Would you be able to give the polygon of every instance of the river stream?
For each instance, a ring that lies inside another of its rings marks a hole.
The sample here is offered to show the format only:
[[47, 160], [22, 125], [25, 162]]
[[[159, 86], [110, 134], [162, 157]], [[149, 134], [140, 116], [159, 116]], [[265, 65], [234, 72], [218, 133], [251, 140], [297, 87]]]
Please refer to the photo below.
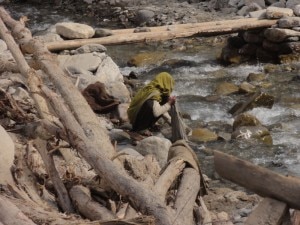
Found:
[[[264, 71], [265, 64], [259, 62], [245, 63], [240, 65], [224, 66], [218, 63], [216, 59], [222, 48], [222, 44], [218, 44], [218, 38], [213, 38], [213, 42], [208, 42], [206, 38], [199, 38], [191, 43], [185, 50], [178, 50], [162, 43], [113, 46], [108, 47], [108, 53], [119, 66], [124, 75], [134, 70], [144, 82], [150, 81], [157, 72], [167, 70], [174, 76], [176, 83], [175, 91], [181, 111], [191, 116], [191, 120], [187, 122], [189, 126], [196, 128], [204, 125], [211, 130], [218, 132], [229, 132], [233, 122], [233, 117], [227, 111], [244, 97], [239, 94], [223, 96], [211, 102], [206, 97], [214, 94], [214, 90], [218, 84], [224, 81], [239, 84], [246, 80], [249, 73], [258, 73]], [[216, 149], [229, 153], [284, 174], [300, 176], [300, 152], [299, 148], [300, 144], [300, 89], [299, 80], [293, 79], [298, 75], [294, 72], [270, 72], [267, 79], [271, 86], [265, 89], [265, 92], [274, 96], [276, 101], [271, 109], [263, 108], [256, 108], [248, 112], [257, 117], [263, 125], [269, 128], [273, 139], [273, 145], [268, 145], [255, 141], [236, 140], [224, 141], [220, 140], [209, 143], [194, 143], [193, 148], [197, 152], [207, 174], [212, 175], [212, 157], [205, 153], [204, 148]], [[71, 15], [64, 14], [48, 7], [40, 7], [36, 8], [25, 4], [10, 5], [9, 9], [15, 18], [25, 15], [30, 19], [29, 26], [33, 33], [41, 32], [58, 22], [67, 21], [84, 22], [89, 23], [89, 21], [79, 21]], [[142, 67], [128, 67], [126, 63], [129, 58], [140, 52], [154, 52], [163, 51], [166, 55], [164, 61], [174, 59], [183, 61], [186, 63], [171, 66], [149, 65]]]

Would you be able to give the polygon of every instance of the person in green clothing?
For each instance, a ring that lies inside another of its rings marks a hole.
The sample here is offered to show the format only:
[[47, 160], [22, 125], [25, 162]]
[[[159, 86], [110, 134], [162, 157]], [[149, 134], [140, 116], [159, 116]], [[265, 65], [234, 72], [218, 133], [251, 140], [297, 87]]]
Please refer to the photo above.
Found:
[[129, 120], [132, 125], [132, 131], [142, 131], [152, 127], [156, 123], [159, 118], [164, 117], [170, 124], [171, 118], [168, 112], [173, 104], [176, 102], [176, 97], [171, 95], [174, 88], [175, 82], [173, 78], [170, 74], [166, 72], [162, 72], [155, 76], [155, 78], [148, 84], [137, 92], [137, 93], [133, 98], [127, 111]]

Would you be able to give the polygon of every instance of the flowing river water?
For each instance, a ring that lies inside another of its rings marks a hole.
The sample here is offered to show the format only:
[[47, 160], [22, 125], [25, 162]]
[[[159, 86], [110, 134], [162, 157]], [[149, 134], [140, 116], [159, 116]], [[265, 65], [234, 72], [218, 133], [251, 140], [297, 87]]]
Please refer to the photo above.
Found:
[[[217, 132], [230, 132], [233, 121], [232, 115], [227, 112], [231, 107], [241, 100], [243, 96], [239, 94], [224, 96], [211, 101], [207, 96], [213, 95], [217, 85], [223, 82], [230, 82], [238, 85], [245, 81], [249, 73], [259, 73], [264, 71], [265, 64], [259, 62], [245, 63], [240, 65], [222, 66], [216, 59], [222, 48], [222, 44], [218, 44], [217, 36], [210, 41], [206, 38], [201, 38], [188, 44], [186, 50], [179, 50], [161, 43], [153, 44], [141, 44], [112, 46], [108, 47], [108, 53], [119, 66], [124, 75], [134, 70], [143, 81], [147, 82], [158, 72], [165, 70], [169, 71], [174, 77], [176, 82], [175, 94], [178, 100], [181, 111], [190, 115], [192, 119], [186, 123], [193, 128], [204, 126]], [[208, 143], [194, 143], [194, 149], [198, 154], [205, 171], [208, 175], [212, 175], [213, 159], [204, 149], [216, 149], [229, 153], [284, 174], [300, 176], [300, 119], [300, 80], [295, 79], [300, 72], [275, 71], [267, 74], [267, 83], [269, 83], [263, 91], [275, 97], [275, 102], [272, 108], [256, 108], [248, 112], [257, 117], [263, 125], [269, 128], [273, 141], [273, 145], [267, 145], [258, 141], [233, 140], [227, 141], [220, 140]], [[48, 7], [40, 7], [36, 8], [25, 4], [9, 5], [9, 9], [15, 18], [25, 15], [30, 18], [29, 27], [34, 34], [46, 29], [57, 22], [72, 21], [92, 24], [88, 21], [79, 20], [69, 15], [60, 13], [56, 10]], [[128, 67], [126, 63], [131, 57], [140, 52], [160, 52], [165, 52], [164, 61], [171, 60], [177, 60], [184, 63], [161, 65], [149, 65], [141, 67]]]

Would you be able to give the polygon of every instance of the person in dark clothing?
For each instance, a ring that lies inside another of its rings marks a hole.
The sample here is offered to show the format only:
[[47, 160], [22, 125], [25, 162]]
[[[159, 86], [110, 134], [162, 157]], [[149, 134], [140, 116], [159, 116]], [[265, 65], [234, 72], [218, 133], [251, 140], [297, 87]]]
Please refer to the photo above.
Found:
[[142, 131], [147, 129], [151, 127], [156, 123], [159, 118], [164, 117], [170, 124], [171, 119], [168, 113], [170, 109], [172, 104], [174, 104], [176, 100], [176, 96], [170, 96], [175, 84], [173, 77], [169, 73], [163, 72], [157, 75], [150, 83], [140, 90], [138, 92], [134, 97], [131, 102], [127, 112], [129, 120], [132, 125], [132, 131]]

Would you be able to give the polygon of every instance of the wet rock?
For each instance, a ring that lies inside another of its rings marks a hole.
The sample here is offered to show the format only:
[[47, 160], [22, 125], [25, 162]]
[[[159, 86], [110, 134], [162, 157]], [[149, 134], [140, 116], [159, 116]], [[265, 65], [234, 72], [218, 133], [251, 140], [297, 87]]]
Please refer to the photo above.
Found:
[[272, 108], [272, 107], [274, 103], [274, 96], [264, 93], [260, 93], [258, 92], [249, 97], [245, 102], [240, 102], [233, 106], [229, 111], [229, 113], [230, 113], [234, 116], [252, 109], [256, 107], [261, 107]]
[[257, 126], [261, 125], [260, 121], [254, 116], [248, 113], [243, 113], [239, 115], [235, 118], [235, 119], [233, 123], [233, 130], [235, 130], [240, 127], [247, 126]]
[[280, 63], [285, 64], [290, 64], [294, 62], [299, 62], [300, 60], [300, 54], [288, 54], [284, 55], [280, 55], [279, 58]]
[[89, 45], [84, 45], [80, 47], [73, 51], [72, 50], [72, 54], [82, 54], [96, 52], [102, 53], [107, 51], [106, 47], [100, 44], [87, 44]]
[[239, 89], [240, 88], [236, 85], [231, 83], [225, 82], [224, 82], [220, 84], [216, 87], [215, 93], [218, 95], [227, 95], [231, 94], [238, 93]]
[[136, 24], [141, 25], [145, 24], [151, 20], [155, 15], [155, 13], [154, 12], [150, 10], [142, 9], [143, 10], [139, 10], [136, 14], [135, 19], [134, 19]]
[[247, 82], [243, 82], [240, 86], [239, 88], [239, 92], [242, 93], [252, 93], [256, 92], [256, 87], [253, 85]]
[[64, 23], [60, 23], [56, 24], [56, 30], [57, 34], [69, 39], [78, 39], [85, 38], [85, 39], [93, 37], [95, 33], [95, 31], [92, 27], [85, 24], [76, 23], [68, 22], [62, 22]]
[[270, 41], [266, 39], [264, 39], [262, 46], [265, 50], [272, 52], [277, 52], [279, 51], [279, 47], [278, 43], [275, 43]]
[[266, 74], [262, 73], [250, 73], [247, 78], [247, 81], [252, 82], [258, 82], [262, 81], [266, 79]]
[[262, 43], [264, 38], [260, 31], [252, 32], [254, 31], [246, 31], [245, 33], [244, 31], [243, 38], [247, 43], [251, 43], [258, 44]]
[[171, 148], [172, 143], [167, 139], [154, 136], [150, 136], [152, 137], [148, 137], [142, 140], [137, 144], [136, 149], [139, 153], [145, 156], [149, 154], [151, 154], [155, 156], [158, 161], [160, 166], [163, 167], [164, 167], [167, 162], [167, 159], [170, 146]]
[[104, 37], [111, 36], [113, 34], [111, 30], [109, 29], [100, 28], [96, 28], [95, 31], [95, 33], [93, 37], [97, 38], [98, 37]]
[[245, 41], [242, 37], [238, 36], [231, 36], [233, 37], [229, 37], [227, 40], [228, 45], [234, 48], [240, 48], [247, 43]]
[[267, 8], [266, 13], [267, 18], [272, 19], [278, 19], [283, 17], [286, 16], [288, 17], [293, 16], [293, 10], [288, 8], [282, 8], [270, 6], [270, 7]]
[[105, 84], [112, 82], [118, 82], [116, 81], [123, 82], [124, 82], [124, 80], [119, 68], [113, 60], [108, 56], [106, 56], [102, 61], [99, 66], [95, 75], [95, 76], [99, 78], [97, 79], [101, 82]]
[[232, 134], [232, 138], [235, 139], [239, 139], [239, 138], [247, 140], [250, 139], [256, 139], [261, 141], [266, 144], [271, 145], [273, 144], [272, 138], [269, 131], [266, 127], [262, 126], [241, 126], [243, 127], [238, 127]]
[[83, 70], [90, 71], [96, 71], [98, 67], [105, 57], [105, 55], [103, 52], [102, 54], [98, 53], [87, 53], [85, 54], [81, 54], [75, 55], [69, 56], [71, 55], [58, 55], [58, 58], [60, 65], [63, 69], [71, 67], [76, 69], [79, 71]]
[[1, 141], [0, 150], [1, 154], [0, 161], [0, 184], [1, 184], [5, 185], [9, 183], [13, 183], [13, 179], [11, 173], [11, 168], [14, 164], [15, 146], [13, 141], [9, 135], [6, 131], [1, 125], [0, 127], [0, 133]]
[[224, 63], [233, 64], [238, 64], [242, 62], [243, 61], [243, 57], [239, 54], [239, 49], [230, 47], [231, 46], [225, 46], [222, 50], [222, 51], [218, 59]]
[[279, 54], [287, 54], [296, 53], [300, 53], [300, 42], [298, 41], [296, 42], [289, 42], [281, 43], [279, 46]]
[[257, 50], [260, 47], [256, 44], [246, 43], [248, 44], [246, 44], [242, 47], [239, 50], [239, 54], [246, 56], [248, 56], [252, 57], [256, 56]]
[[4, 42], [1, 38], [0, 40], [0, 53], [5, 52], [3, 51], [7, 50], [7, 46], [5, 42], [5, 40]]
[[163, 60], [165, 57], [165, 53], [161, 52], [143, 52], [145, 53], [140, 53], [132, 57], [127, 63], [130, 66], [140, 67], [148, 65], [160, 65]]
[[281, 42], [288, 38], [289, 37], [294, 37], [292, 36], [299, 37], [300, 37], [300, 32], [299, 32], [292, 30], [288, 29], [274, 28], [269, 28], [265, 30], [264, 35], [269, 41], [276, 42], [276, 43]]
[[197, 128], [192, 131], [191, 140], [201, 142], [205, 142], [216, 141], [218, 139], [218, 135], [216, 133], [205, 128]]
[[256, 55], [256, 59], [257, 59], [261, 62], [276, 62], [278, 58], [278, 55], [273, 52], [268, 51], [262, 48], [263, 47], [258, 47], [260, 48], [257, 48]]
[[277, 23], [278, 23], [279, 28], [289, 28], [296, 27], [300, 26], [300, 17], [284, 17], [280, 19], [279, 19]]
[[191, 67], [196, 65], [196, 62], [188, 60], [180, 59], [170, 59], [168, 60], [163, 62], [161, 66], [167, 66], [173, 68], [186, 67], [190, 66]]

